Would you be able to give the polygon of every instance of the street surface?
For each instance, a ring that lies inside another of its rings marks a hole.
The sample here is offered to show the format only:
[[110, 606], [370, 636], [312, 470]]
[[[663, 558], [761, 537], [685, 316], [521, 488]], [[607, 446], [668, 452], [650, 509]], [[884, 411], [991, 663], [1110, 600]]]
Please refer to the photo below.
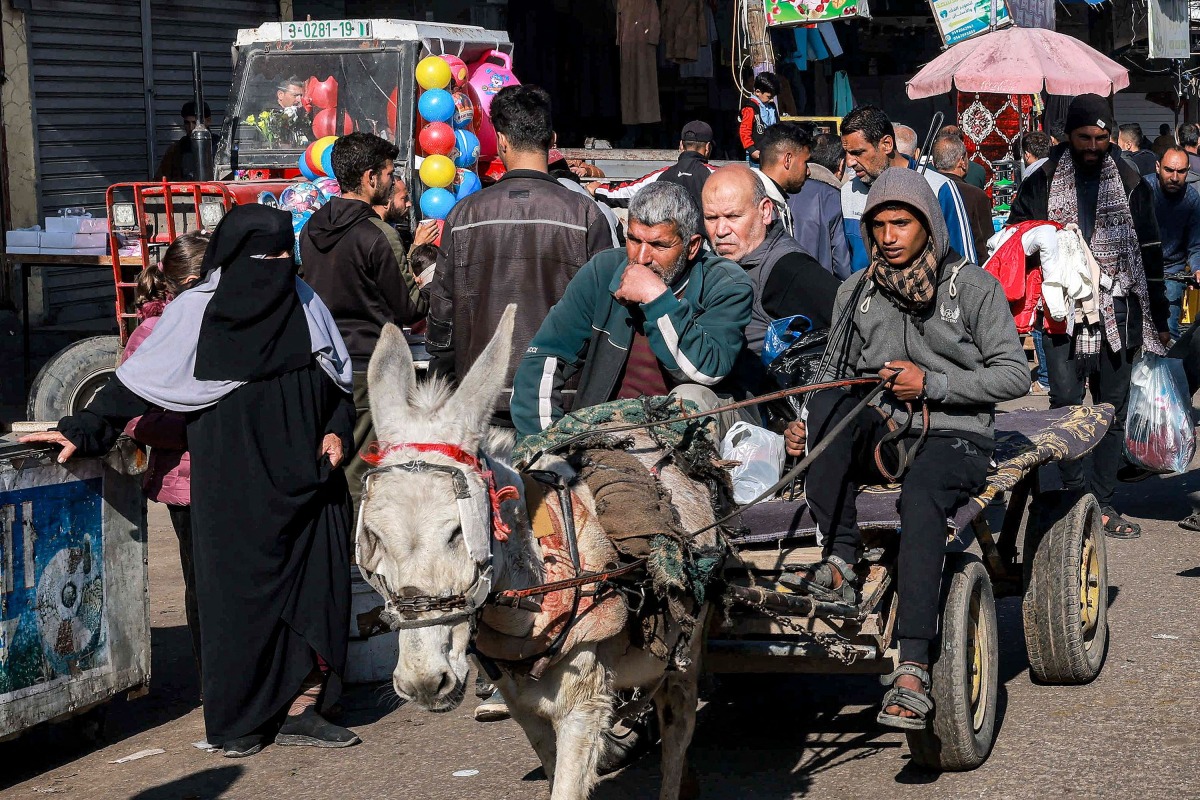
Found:
[[[705, 798], [783, 800], [794, 798], [1009, 798], [1086, 797], [1155, 798], [1200, 797], [1200, 554], [1200, 534], [1184, 531], [1175, 524], [1200, 504], [1200, 472], [1121, 487], [1119, 509], [1144, 524], [1141, 540], [1108, 542], [1111, 641], [1106, 667], [1097, 681], [1084, 687], [1037, 686], [1029, 678], [1018, 597], [999, 601], [1001, 690], [998, 740], [989, 762], [972, 773], [931, 775], [910, 767], [903, 735], [881, 729], [874, 720], [882, 690], [875, 677], [835, 678], [810, 675], [724, 679], [700, 713], [690, 757]], [[487, 800], [545, 798], [549, 792], [535, 756], [514, 722], [478, 724], [470, 717], [477, 700], [471, 695], [457, 711], [437, 716], [398, 704], [389, 687], [356, 687], [345, 697], [343, 722], [361, 734], [363, 745], [344, 751], [272, 747], [247, 760], [230, 760], [192, 747], [205, 735], [185, 620], [177, 546], [164, 506], [151, 504], [150, 557], [153, 672], [150, 694], [135, 701], [118, 700], [110, 706], [105, 738], [96, 746], [64, 729], [38, 731], [0, 747], [0, 796], [156, 800], [377, 798], [381, 800]], [[653, 754], [602, 783], [594, 796], [600, 800], [657, 798], [658, 758]], [[152, 747], [166, 752], [122, 764], [109, 763]], [[1016, 405], [1046, 402], [1030, 398]]]

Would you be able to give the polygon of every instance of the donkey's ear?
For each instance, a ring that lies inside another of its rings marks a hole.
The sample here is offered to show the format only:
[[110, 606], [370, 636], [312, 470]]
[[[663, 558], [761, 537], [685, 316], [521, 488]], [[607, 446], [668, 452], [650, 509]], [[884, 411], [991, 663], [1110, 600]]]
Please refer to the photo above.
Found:
[[453, 398], [451, 419], [462, 423], [467, 434], [474, 437], [482, 436], [493, 411], [496, 401], [505, 386], [511, 351], [516, 304], [509, 304], [503, 313], [494, 336], [462, 380]]
[[370, 361], [368, 372], [368, 386], [373, 423], [380, 439], [385, 440], [393, 438], [409, 413], [409, 392], [416, 379], [411, 353], [407, 341], [399, 327], [389, 323], [384, 326]]

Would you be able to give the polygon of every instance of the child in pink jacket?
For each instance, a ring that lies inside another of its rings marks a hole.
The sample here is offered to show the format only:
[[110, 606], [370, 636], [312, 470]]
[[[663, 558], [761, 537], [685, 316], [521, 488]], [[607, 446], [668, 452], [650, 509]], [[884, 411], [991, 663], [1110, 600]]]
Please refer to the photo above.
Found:
[[[143, 479], [143, 486], [149, 500], [166, 504], [178, 539], [185, 587], [185, 613], [198, 670], [201, 669], [200, 633], [192, 555], [190, 500], [190, 460], [187, 448], [185, 415], [158, 408], [130, 421], [125, 430], [126, 434], [150, 447], [149, 464]], [[120, 359], [123, 363], [152, 333], [166, 305], [200, 277], [203, 257], [209, 237], [196, 231], [181, 236], [169, 246], [160, 262], [145, 269], [139, 277], [135, 297], [140, 324], [130, 336]]]

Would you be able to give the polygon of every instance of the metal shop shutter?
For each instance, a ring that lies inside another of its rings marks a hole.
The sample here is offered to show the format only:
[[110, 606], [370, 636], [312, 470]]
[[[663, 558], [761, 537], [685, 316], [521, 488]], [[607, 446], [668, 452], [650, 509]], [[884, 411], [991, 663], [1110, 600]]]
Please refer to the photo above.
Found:
[[156, 167], [167, 147], [182, 135], [179, 112], [183, 104], [193, 97], [191, 52], [200, 52], [203, 70], [205, 99], [213, 113], [214, 134], [220, 132], [232, 80], [232, 46], [238, 29], [256, 27], [279, 18], [279, 0], [220, 0], [203, 4], [180, 3], [176, 0], [151, 0], [153, 54], [153, 97], [155, 142], [153, 147]]
[[1175, 125], [1175, 115], [1171, 109], [1148, 100], [1145, 93], [1133, 93], [1125, 91], [1116, 93], [1113, 98], [1115, 115], [1118, 124], [1137, 123], [1141, 125], [1144, 135], [1152, 141], [1159, 135], [1159, 126], [1165, 122], [1173, 132]]
[[27, 17], [38, 168], [38, 198], [41, 215], [54, 215], [62, 207], [84, 205], [96, 216], [104, 215], [105, 190], [111, 183], [145, 176], [147, 152], [140, 3], [136, 0], [48, 0], [35, 3]]

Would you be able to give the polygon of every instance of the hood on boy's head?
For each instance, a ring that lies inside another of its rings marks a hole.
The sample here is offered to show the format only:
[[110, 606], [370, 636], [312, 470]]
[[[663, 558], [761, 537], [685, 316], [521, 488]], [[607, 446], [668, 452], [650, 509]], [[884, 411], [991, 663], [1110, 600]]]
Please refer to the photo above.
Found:
[[931, 237], [935, 254], [940, 262], [950, 250], [948, 231], [939, 203], [931, 187], [922, 174], [914, 170], [894, 167], [885, 170], [872, 183], [860, 223], [862, 237], [869, 256], [874, 259], [876, 247], [870, 231], [870, 223], [876, 209], [886, 204], [899, 203], [913, 209]]

